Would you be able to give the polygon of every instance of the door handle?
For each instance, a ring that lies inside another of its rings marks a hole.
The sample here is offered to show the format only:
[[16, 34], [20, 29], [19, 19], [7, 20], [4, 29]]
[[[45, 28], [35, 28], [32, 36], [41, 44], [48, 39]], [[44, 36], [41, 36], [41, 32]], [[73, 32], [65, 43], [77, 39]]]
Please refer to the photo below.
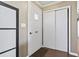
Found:
[[35, 33], [38, 33], [38, 31], [35, 31]]
[[32, 33], [33, 32], [28, 33], [31, 35]]

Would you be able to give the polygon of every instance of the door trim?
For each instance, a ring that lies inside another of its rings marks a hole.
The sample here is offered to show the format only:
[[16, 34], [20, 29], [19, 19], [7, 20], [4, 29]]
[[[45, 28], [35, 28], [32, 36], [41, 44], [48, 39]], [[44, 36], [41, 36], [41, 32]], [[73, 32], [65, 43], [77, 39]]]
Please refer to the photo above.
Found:
[[44, 45], [43, 34], [43, 9], [42, 12], [42, 47]]
[[[10, 5], [5, 3], [1, 1], [0, 0], [0, 5], [1, 5], [8, 8], [12, 9], [16, 11], [16, 57], [19, 57], [19, 9]], [[12, 29], [10, 28], [6, 28], [7, 29]], [[2, 28], [2, 29], [6, 29], [4, 28]], [[14, 29], [15, 29], [15, 28], [14, 27]]]

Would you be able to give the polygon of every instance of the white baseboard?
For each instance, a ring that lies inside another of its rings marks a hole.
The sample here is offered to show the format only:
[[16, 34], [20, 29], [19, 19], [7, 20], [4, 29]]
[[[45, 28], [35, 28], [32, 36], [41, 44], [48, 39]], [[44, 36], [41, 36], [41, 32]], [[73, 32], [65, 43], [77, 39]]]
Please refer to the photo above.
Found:
[[76, 56], [78, 56], [78, 54], [77, 53], [69, 52], [69, 54]]
[[42, 45], [41, 48], [42, 46], [42, 48], [46, 46]]
[[27, 56], [25, 57], [29, 57], [31, 56]]

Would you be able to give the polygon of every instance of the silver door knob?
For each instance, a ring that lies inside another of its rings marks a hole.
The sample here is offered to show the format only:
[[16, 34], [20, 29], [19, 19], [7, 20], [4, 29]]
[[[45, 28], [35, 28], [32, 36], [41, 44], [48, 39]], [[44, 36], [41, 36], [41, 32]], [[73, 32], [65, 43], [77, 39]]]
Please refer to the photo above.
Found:
[[31, 35], [32, 33], [33, 32], [28, 33]]

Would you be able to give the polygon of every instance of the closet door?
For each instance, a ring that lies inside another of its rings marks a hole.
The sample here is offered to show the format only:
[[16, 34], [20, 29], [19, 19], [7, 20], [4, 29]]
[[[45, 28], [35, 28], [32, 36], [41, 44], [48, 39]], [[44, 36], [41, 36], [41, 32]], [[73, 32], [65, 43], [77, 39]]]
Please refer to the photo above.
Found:
[[[0, 2], [0, 57], [14, 57], [18, 56], [18, 55], [17, 51], [18, 53], [17, 49], [18, 51], [17, 45], [18, 47], [18, 15], [16, 10], [18, 10], [16, 8], [12, 7], [11, 6], [6, 4], [2, 2]], [[16, 17], [16, 15], [17, 15], [17, 16]], [[16, 53], [17, 53], [17, 54], [16, 55]]]
[[67, 23], [68, 25], [67, 20], [67, 9], [58, 9], [60, 10], [56, 10], [56, 49], [58, 50], [67, 52], [67, 47], [68, 49], [67, 45], [68, 47], [68, 42], [67, 44], [68, 40], [67, 35], [68, 34], [67, 29], [68, 31]]
[[43, 13], [43, 37], [44, 47], [51, 48], [51, 49], [55, 49], [55, 11], [47, 11]]

